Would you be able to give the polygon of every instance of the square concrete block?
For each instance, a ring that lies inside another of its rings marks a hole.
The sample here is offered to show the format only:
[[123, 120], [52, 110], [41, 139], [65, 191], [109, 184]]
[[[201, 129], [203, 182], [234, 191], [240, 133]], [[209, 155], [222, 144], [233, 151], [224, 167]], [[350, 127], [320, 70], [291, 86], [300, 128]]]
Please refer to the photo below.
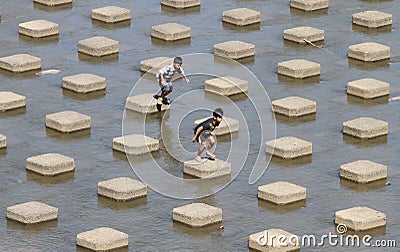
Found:
[[81, 130], [88, 129], [90, 128], [91, 119], [90, 116], [85, 115], [74, 111], [64, 111], [56, 113], [50, 114], [46, 116], [46, 127], [51, 128], [64, 133], [68, 133]]
[[354, 162], [346, 164], [340, 166], [340, 177], [356, 182], [361, 183], [367, 183], [387, 178], [387, 166], [380, 164], [367, 160], [359, 160]]
[[255, 47], [253, 44], [247, 43], [240, 41], [230, 41], [226, 42], [217, 44], [214, 45], [214, 55], [227, 58], [234, 59], [239, 59], [254, 56], [255, 54]]
[[23, 203], [8, 207], [7, 208], [7, 218], [24, 224], [34, 224], [48, 221], [57, 219], [58, 215], [58, 209], [49, 205], [40, 202], [32, 201], [30, 202]]
[[0, 150], [1, 148], [5, 148], [7, 147], [7, 143], [6, 136], [5, 136], [1, 134], [0, 135]]
[[[296, 251], [300, 250], [300, 237], [281, 229], [271, 229], [252, 234], [249, 237], [249, 248], [253, 249], [257, 251], [268, 252], [281, 252]], [[278, 237], [284, 237], [286, 242], [279, 242]]]
[[18, 54], [14, 55], [0, 58], [0, 68], [13, 72], [23, 72], [38, 69], [42, 68], [41, 67], [41, 59], [37, 57], [26, 54]]
[[127, 154], [134, 155], [139, 155], [159, 150], [159, 140], [146, 136], [137, 134], [130, 134], [132, 135], [120, 136], [122, 137], [113, 138], [113, 149]]
[[119, 45], [118, 41], [106, 37], [98, 36], [100, 37], [95, 37], [83, 40], [78, 41], [78, 52], [80, 52], [88, 55], [93, 56], [99, 57], [112, 54], [119, 53]]
[[347, 83], [347, 94], [348, 94], [360, 97], [366, 99], [371, 99], [383, 96], [389, 95], [390, 88], [390, 84], [389, 83], [370, 78], [364, 78], [366, 79], [362, 79], [350, 82]]
[[[239, 131], [239, 124], [238, 120], [231, 118], [227, 117], [223, 117], [223, 119], [218, 127], [215, 128], [213, 132], [216, 136], [228, 134], [231, 134]], [[208, 117], [194, 121], [194, 127], [206, 120], [210, 118]]]
[[222, 209], [202, 203], [192, 203], [181, 207], [173, 208], [173, 220], [188, 225], [192, 227], [202, 227], [213, 224], [222, 222]]
[[373, 209], [366, 207], [359, 206], [335, 212], [335, 224], [343, 224], [347, 226], [347, 228], [356, 231], [363, 231], [375, 228], [382, 227], [386, 225], [386, 215], [383, 213]]
[[328, 8], [329, 6], [329, 0], [290, 0], [290, 5], [293, 9], [294, 8], [306, 11], [313, 11]]
[[256, 11], [246, 8], [239, 8], [231, 10], [222, 12], [222, 21], [225, 22], [230, 23], [234, 25], [240, 26], [244, 26], [257, 23], [260, 23], [260, 12]]
[[[153, 98], [153, 94], [147, 93], [143, 94], [142, 94], [134, 96], [128, 97], [126, 101], [126, 109], [129, 110], [135, 111], [139, 113], [146, 114], [159, 113], [156, 106], [157, 104], [157, 100]], [[170, 105], [166, 105], [162, 104], [161, 111], [164, 111], [170, 108]]]
[[161, 4], [167, 6], [172, 7], [178, 9], [182, 9], [191, 7], [200, 6], [200, 0], [161, 0]]
[[371, 28], [377, 28], [389, 25], [392, 25], [392, 16], [393, 15], [378, 11], [367, 11], [358, 13], [352, 15], [352, 20], [353, 24], [355, 24], [366, 27]]
[[314, 113], [316, 113], [316, 102], [305, 98], [295, 96], [291, 96], [289, 97], [273, 101], [272, 102], [272, 110], [276, 113], [282, 114], [289, 117], [297, 117]]
[[19, 33], [28, 36], [32, 37], [37, 38], [45, 37], [59, 34], [59, 24], [44, 20], [35, 20], [33, 21], [21, 23], [19, 25]]
[[297, 59], [278, 63], [278, 74], [284, 75], [287, 76], [294, 78], [301, 79], [320, 75], [320, 64], [313, 62], [301, 59]]
[[38, 3], [43, 4], [49, 6], [53, 6], [65, 4], [69, 4], [72, 3], [72, 0], [34, 0], [35, 3]]
[[324, 40], [324, 31], [322, 30], [311, 27], [307, 27], [303, 26], [301, 27], [300, 27], [284, 30], [284, 39], [295, 42], [300, 43], [306, 43], [305, 40], [312, 42], [314, 42]]
[[114, 23], [132, 19], [131, 18], [131, 12], [129, 9], [123, 8], [116, 6], [108, 6], [104, 7], [95, 9], [92, 10], [92, 19], [93, 19], [108, 23]]
[[4, 112], [5, 111], [23, 107], [27, 106], [26, 105], [26, 97], [12, 92], [0, 92], [0, 112]]
[[200, 162], [196, 161], [197, 160], [192, 160], [184, 162], [184, 168], [183, 172], [192, 176], [199, 178], [214, 178], [232, 174], [231, 173], [231, 163], [223, 160], [218, 159], [212, 160], [204, 159]]
[[107, 251], [128, 246], [128, 234], [118, 231], [114, 229], [105, 227], [99, 228], [84, 232], [78, 234], [76, 238], [76, 242], [78, 246], [84, 247], [94, 251]]
[[67, 172], [74, 171], [75, 167], [74, 159], [57, 153], [49, 153], [27, 158], [26, 163], [26, 169], [46, 176], [54, 176], [63, 173]]
[[167, 65], [172, 64], [172, 58], [164, 57], [159, 57], [150, 59], [144, 60], [142, 60], [140, 64], [140, 70], [143, 72], [149, 72], [153, 74], [157, 74], [158, 71], [163, 67]]
[[343, 134], [347, 134], [358, 138], [367, 139], [389, 134], [388, 133], [388, 123], [384, 121], [368, 117], [361, 117], [356, 119], [344, 122], [343, 125]]
[[242, 93], [246, 93], [248, 90], [248, 81], [239, 79], [231, 76], [227, 76], [225, 77], [221, 77], [208, 80], [205, 81], [205, 91], [216, 93], [222, 95], [228, 96]]
[[62, 87], [69, 90], [79, 93], [87, 93], [95, 91], [102, 90], [106, 88], [106, 79], [102, 77], [92, 74], [76, 74], [78, 75], [68, 76], [63, 78], [62, 81]]
[[271, 202], [275, 204], [287, 204], [306, 199], [306, 188], [287, 182], [282, 181], [278, 181], [273, 183], [261, 186], [258, 187], [258, 198], [264, 200]]
[[363, 43], [349, 46], [348, 51], [348, 57], [362, 61], [368, 62], [372, 62], [387, 59], [391, 58], [390, 57], [390, 47], [381, 44], [370, 42], [365, 42], [367, 43]]
[[275, 156], [285, 159], [292, 159], [303, 156], [310, 155], [312, 154], [312, 143], [298, 138], [296, 137], [289, 136], [285, 137], [282, 137], [274, 140], [266, 141], [266, 152]]
[[158, 25], [152, 27], [151, 36], [162, 40], [169, 41], [174, 41], [192, 37], [191, 36], [191, 28], [177, 23], [167, 23], [165, 24]]
[[143, 183], [139, 181], [132, 179], [128, 177], [118, 177], [110, 180], [102, 181], [98, 183], [98, 194], [118, 201], [126, 201], [141, 197], [147, 196], [147, 186]]

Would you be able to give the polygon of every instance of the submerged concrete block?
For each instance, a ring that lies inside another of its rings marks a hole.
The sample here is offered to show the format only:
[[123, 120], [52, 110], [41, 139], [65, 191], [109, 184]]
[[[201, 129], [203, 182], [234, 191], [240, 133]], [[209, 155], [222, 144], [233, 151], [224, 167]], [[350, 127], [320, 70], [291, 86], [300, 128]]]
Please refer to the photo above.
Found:
[[260, 23], [261, 19], [260, 18], [260, 12], [256, 11], [246, 8], [236, 8], [238, 9], [233, 9], [228, 11], [224, 11], [222, 14], [222, 21], [225, 22], [233, 24], [239, 26], [244, 26], [257, 23]]
[[71, 76], [64, 77], [62, 80], [62, 87], [69, 90], [79, 93], [87, 93], [95, 91], [102, 90], [106, 88], [106, 79], [102, 77], [92, 74], [88, 74], [84, 73], [86, 74], [79, 74]]
[[84, 247], [94, 251], [107, 251], [128, 246], [128, 234], [118, 231], [114, 229], [105, 227], [99, 228], [84, 232], [78, 234], [76, 238], [76, 242], [78, 246]]
[[173, 220], [188, 225], [192, 227], [202, 227], [207, 226], [213, 224], [222, 222], [222, 209], [202, 203], [192, 203], [181, 207], [173, 208]]
[[320, 75], [320, 64], [313, 62], [301, 59], [297, 59], [278, 63], [278, 74], [279, 74], [299, 79]]
[[0, 58], [0, 68], [13, 72], [23, 72], [38, 69], [42, 68], [41, 67], [41, 59], [37, 57], [26, 54], [15, 54], [17, 55], [13, 55], [5, 57]]
[[167, 41], [174, 41], [192, 37], [191, 36], [191, 28], [177, 23], [167, 23], [165, 24], [158, 25], [152, 27], [151, 36], [160, 39]]
[[139, 181], [132, 179], [128, 177], [118, 177], [120, 178], [109, 179], [111, 180], [102, 181], [98, 183], [98, 194], [118, 201], [126, 201], [141, 197], [147, 196], [147, 186], [143, 183]]
[[82, 130], [91, 128], [90, 127], [91, 120], [90, 116], [85, 115], [74, 111], [64, 111], [55, 113], [46, 116], [46, 127], [54, 129], [61, 132], [66, 133]]
[[48, 153], [44, 154], [27, 158], [26, 163], [26, 169], [46, 176], [54, 176], [63, 173], [67, 172], [74, 171], [75, 167], [74, 159], [57, 153]]
[[231, 76], [225, 76], [227, 77], [222, 77], [210, 79], [205, 81], [205, 91], [216, 93], [222, 95], [228, 96], [242, 93], [246, 93], [248, 90], [248, 81], [239, 79]]
[[329, 0], [290, 0], [290, 6], [294, 8], [306, 11], [313, 11], [328, 8], [329, 6]]
[[[158, 100], [154, 99], [153, 94], [147, 93], [143, 94], [142, 94], [134, 96], [128, 97], [126, 101], [126, 109], [129, 110], [135, 111], [139, 113], [146, 114], [159, 113], [156, 106], [157, 105], [157, 101]], [[161, 111], [164, 111], [170, 108], [170, 105], [166, 105], [162, 104]]]
[[[213, 132], [216, 136], [220, 135], [231, 134], [239, 131], [239, 124], [238, 120], [231, 118], [227, 117], [223, 117], [223, 119], [218, 127], [215, 128]], [[194, 127], [206, 120], [210, 118], [211, 117], [207, 117], [205, 118], [199, 119], [194, 122]]]
[[370, 78], [359, 79], [361, 80], [352, 81], [347, 83], [347, 94], [349, 94], [360, 97], [366, 99], [371, 99], [383, 96], [389, 95], [390, 88], [390, 84], [389, 83]]
[[43, 4], [49, 6], [53, 6], [65, 4], [69, 4], [73, 2], [72, 0], [34, 0], [35, 3], [38, 3]]
[[119, 45], [118, 41], [106, 37], [100, 36], [91, 38], [87, 39], [81, 40], [78, 43], [78, 52], [80, 52], [88, 55], [93, 56], [99, 57], [117, 53], [119, 53]]
[[7, 218], [24, 224], [35, 224], [52, 220], [57, 219], [58, 215], [58, 209], [52, 206], [39, 202], [33, 201], [23, 203], [8, 207], [7, 208]]
[[116, 6], [108, 6], [104, 7], [95, 9], [92, 10], [92, 19], [93, 19], [108, 23], [114, 23], [129, 20], [131, 19], [131, 12], [129, 9], [123, 8]]
[[387, 166], [380, 164], [367, 160], [360, 160], [346, 164], [340, 166], [340, 177], [356, 182], [361, 183], [367, 183], [387, 178]]
[[353, 24], [355, 24], [366, 27], [371, 28], [377, 28], [389, 25], [392, 25], [392, 16], [393, 15], [378, 11], [367, 11], [358, 13], [352, 15], [352, 20]]
[[45, 37], [59, 34], [59, 24], [44, 20], [35, 20], [33, 21], [25, 22], [19, 24], [19, 33], [28, 36], [32, 37], [37, 38]]
[[324, 31], [322, 30], [311, 27], [301, 26], [302, 27], [298, 27], [290, 29], [284, 30], [284, 39], [295, 42], [300, 43], [306, 43], [305, 40], [312, 42], [314, 42], [324, 40]]
[[127, 154], [135, 155], [139, 155], [159, 150], [159, 140], [146, 136], [137, 134], [130, 134], [132, 135], [120, 136], [122, 137], [113, 138], [113, 149]]
[[376, 137], [389, 134], [388, 133], [388, 123], [384, 121], [375, 119], [370, 117], [361, 117], [356, 119], [344, 122], [343, 125], [343, 133], [346, 134], [351, 135], [358, 138], [367, 139]]
[[12, 92], [0, 92], [0, 112], [4, 112], [5, 111], [23, 107], [27, 106], [26, 105], [26, 97]]
[[298, 138], [296, 137], [289, 136], [285, 137], [282, 137], [274, 140], [266, 141], [266, 152], [275, 156], [285, 159], [291, 159], [312, 154], [312, 143]]
[[264, 200], [271, 202], [275, 204], [287, 204], [306, 199], [306, 188], [287, 182], [282, 181], [278, 181], [273, 183], [261, 186], [258, 187], [258, 198]]
[[0, 135], [0, 149], [5, 148], [7, 147], [7, 143], [6, 136], [5, 136], [1, 134]]
[[316, 102], [311, 100], [300, 97], [295, 96], [291, 96], [289, 97], [273, 101], [272, 102], [272, 110], [276, 113], [282, 114], [286, 116], [293, 117], [297, 117], [309, 114], [316, 113]]
[[[257, 251], [270, 252], [277, 252], [296, 251], [300, 250], [300, 237], [281, 229], [271, 229], [252, 234], [249, 237], [249, 248], [253, 249]], [[282, 236], [284, 238], [278, 238]], [[286, 242], [282, 242], [283, 239]]]
[[140, 70], [143, 72], [149, 72], [153, 74], [155, 74], [163, 67], [167, 65], [172, 64], [172, 58], [164, 57], [158, 57], [156, 58], [149, 59], [145, 60], [142, 60], [140, 64]]
[[223, 160], [218, 159], [212, 160], [204, 159], [200, 162], [196, 161], [197, 160], [192, 160], [184, 162], [184, 168], [183, 172], [192, 176], [199, 178], [214, 178], [232, 174], [231, 173], [231, 163]]
[[227, 58], [234, 59], [239, 59], [254, 56], [255, 54], [255, 47], [253, 44], [247, 43], [240, 41], [230, 41], [226, 42], [217, 44], [214, 45], [214, 55]]
[[182, 9], [191, 7], [200, 6], [200, 0], [161, 0], [161, 4], [167, 6], [172, 7], [178, 9]]
[[348, 51], [348, 57], [362, 61], [368, 62], [372, 62], [387, 59], [391, 58], [390, 57], [390, 47], [381, 44], [370, 42], [365, 42], [367, 43], [363, 43], [349, 46]]
[[386, 215], [383, 213], [373, 209], [366, 207], [360, 206], [355, 207], [335, 212], [335, 224], [343, 224], [347, 226], [347, 228], [356, 231], [363, 231], [375, 228], [382, 227], [386, 225]]

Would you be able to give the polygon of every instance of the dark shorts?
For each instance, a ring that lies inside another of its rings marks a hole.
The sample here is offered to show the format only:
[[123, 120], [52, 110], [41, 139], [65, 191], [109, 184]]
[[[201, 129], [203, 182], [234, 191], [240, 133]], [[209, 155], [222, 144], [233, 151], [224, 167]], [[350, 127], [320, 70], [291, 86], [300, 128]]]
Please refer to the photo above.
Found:
[[202, 131], [198, 137], [197, 142], [205, 142], [208, 138], [213, 136], [213, 134], [209, 131], [203, 131], [203, 133]]
[[164, 87], [161, 83], [161, 81], [159, 81], [159, 86], [162, 92], [165, 91], [171, 91], [172, 93], [173, 87], [172, 82], [166, 82], [166, 84]]

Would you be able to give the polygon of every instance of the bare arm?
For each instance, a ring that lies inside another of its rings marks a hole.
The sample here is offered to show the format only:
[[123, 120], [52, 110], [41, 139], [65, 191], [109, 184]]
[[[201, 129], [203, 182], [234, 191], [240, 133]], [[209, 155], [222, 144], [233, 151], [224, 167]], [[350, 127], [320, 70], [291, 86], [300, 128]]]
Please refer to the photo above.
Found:
[[192, 142], [196, 142], [196, 140], [203, 129], [203, 128], [201, 125], [197, 130], [194, 137], [193, 136]]

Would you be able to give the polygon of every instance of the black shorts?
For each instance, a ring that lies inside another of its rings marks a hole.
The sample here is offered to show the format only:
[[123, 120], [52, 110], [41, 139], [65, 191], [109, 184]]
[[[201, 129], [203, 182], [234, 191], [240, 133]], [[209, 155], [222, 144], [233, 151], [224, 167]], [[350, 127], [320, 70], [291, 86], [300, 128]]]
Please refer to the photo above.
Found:
[[200, 142], [200, 141], [203, 142], [207, 141], [205, 140], [212, 136], [214, 135], [209, 131], [203, 131], [203, 133], [202, 131], [198, 137], [197, 142], [201, 143]]

